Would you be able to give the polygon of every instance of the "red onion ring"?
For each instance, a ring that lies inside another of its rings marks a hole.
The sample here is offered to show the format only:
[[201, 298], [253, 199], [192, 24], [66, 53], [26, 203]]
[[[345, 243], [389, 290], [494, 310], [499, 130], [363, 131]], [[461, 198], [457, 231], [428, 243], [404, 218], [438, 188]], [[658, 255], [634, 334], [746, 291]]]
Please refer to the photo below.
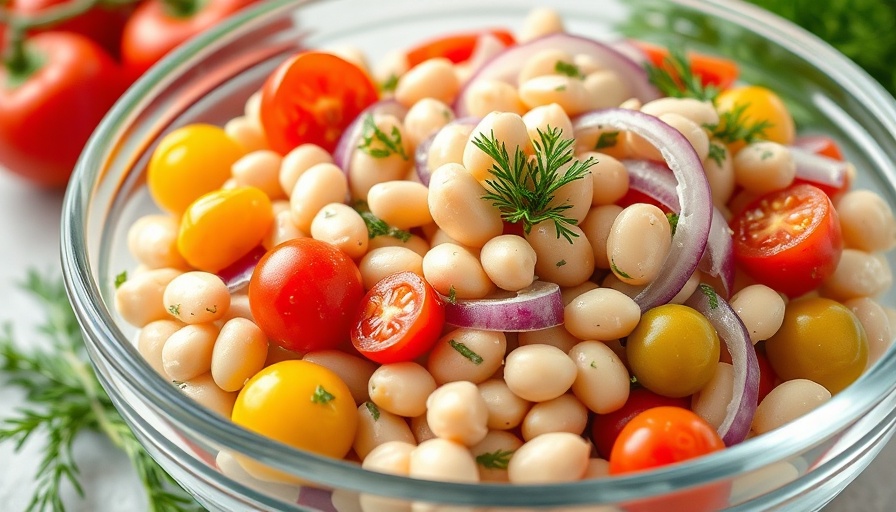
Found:
[[[429, 157], [429, 151], [435, 138], [439, 132], [437, 131], [419, 143], [415, 149], [414, 157], [416, 174], [421, 183], [427, 186], [429, 185], [431, 175], [434, 169], [429, 169], [428, 163]], [[475, 126], [482, 119], [475, 117], [469, 116], [462, 118], [453, 120], [445, 126], [460, 125]]]
[[648, 81], [646, 71], [639, 63], [624, 55], [609, 45], [589, 38], [562, 33], [549, 35], [521, 44], [509, 47], [486, 62], [470, 77], [455, 101], [454, 108], [458, 118], [469, 114], [466, 108], [466, 95], [473, 83], [485, 79], [496, 79], [516, 85], [517, 76], [525, 61], [535, 54], [546, 49], [564, 50], [574, 55], [583, 54], [590, 56], [602, 64], [604, 68], [615, 72], [620, 79], [627, 85], [633, 96], [645, 103], [660, 97], [660, 92]]
[[680, 209], [676, 233], [662, 273], [634, 298], [643, 311], [668, 302], [679, 292], [696, 269], [706, 248], [712, 220], [712, 203], [710, 190], [701, 161], [689, 142], [679, 131], [653, 116], [634, 110], [616, 108], [592, 111], [576, 117], [573, 121], [573, 128], [576, 135], [589, 130], [608, 127], [636, 134], [657, 148], [676, 179], [676, 190]]
[[788, 147], [796, 168], [796, 177], [809, 182], [825, 185], [840, 189], [845, 183], [848, 171], [848, 164], [813, 152], [805, 147], [791, 146]]
[[458, 299], [453, 301], [443, 297], [446, 305], [445, 314], [446, 323], [455, 326], [486, 330], [512, 331], [519, 332], [545, 329], [562, 324], [564, 307], [558, 284], [542, 281], [535, 281], [532, 285], [509, 296], [491, 298], [464, 300]]
[[748, 435], [757, 406], [759, 381], [759, 370], [757, 357], [747, 329], [730, 305], [709, 286], [702, 283], [685, 303], [703, 314], [713, 326], [726, 345], [731, 356], [734, 373], [733, 394], [732, 401], [727, 406], [725, 418], [719, 427], [718, 432], [727, 447], [742, 442]]
[[[733, 253], [733, 243], [729, 226], [723, 215], [717, 208], [713, 208], [710, 230], [706, 250], [698, 266], [700, 270], [720, 279], [726, 297], [730, 297], [733, 288], [735, 269]], [[676, 181], [671, 171], [664, 165], [649, 160], [622, 160], [629, 173], [630, 188], [651, 197], [676, 213], [680, 212], [680, 204], [675, 191]]]
[[386, 114], [395, 116], [401, 120], [403, 120], [408, 110], [407, 108], [393, 99], [389, 99], [376, 102], [368, 107], [359, 114], [345, 130], [342, 134], [333, 153], [333, 159], [335, 164], [348, 174], [353, 151], [358, 147], [362, 133], [364, 120], [367, 115]]
[[264, 256], [266, 250], [263, 246], [258, 245], [236, 261], [218, 272], [217, 274], [224, 282], [231, 293], [239, 291], [248, 285], [257, 262]]

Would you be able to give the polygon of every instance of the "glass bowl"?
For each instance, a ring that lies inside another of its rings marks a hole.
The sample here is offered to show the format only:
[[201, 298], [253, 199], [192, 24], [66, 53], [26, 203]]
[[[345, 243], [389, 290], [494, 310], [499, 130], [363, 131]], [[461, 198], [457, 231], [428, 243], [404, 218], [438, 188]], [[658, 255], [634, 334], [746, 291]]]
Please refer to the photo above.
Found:
[[[363, 471], [356, 464], [303, 453], [253, 434], [196, 405], [145, 363], [132, 343], [136, 331], [120, 319], [113, 306], [115, 275], [134, 265], [125, 246], [127, 229], [137, 217], [156, 210], [145, 188], [145, 164], [158, 139], [177, 126], [199, 121], [221, 124], [241, 112], [245, 100], [281, 60], [301, 48], [349, 44], [362, 48], [373, 58], [436, 33], [496, 26], [518, 27], [537, 0], [451, 0], [367, 2], [340, 0], [311, 2], [267, 1], [199, 37], [158, 64], [120, 100], [95, 133], [79, 162], [66, 197], [62, 231], [62, 259], [67, 288], [86, 337], [89, 353], [106, 390], [150, 454], [206, 507], [212, 510], [334, 510], [358, 510], [358, 495], [387, 497], [386, 501], [366, 499], [366, 512], [444, 507], [460, 510], [485, 507], [494, 509], [695, 510], [701, 498], [722, 492], [731, 510], [818, 510], [826, 504], [866, 467], [892, 435], [896, 415], [896, 353], [890, 351], [856, 382], [824, 405], [783, 428], [690, 463], [626, 477], [547, 486], [468, 485], [425, 481]], [[857, 187], [874, 189], [896, 209], [896, 104], [868, 75], [824, 43], [796, 27], [751, 6], [734, 1], [656, 0], [550, 1], [564, 17], [569, 31], [609, 39], [624, 35], [728, 56], [742, 63], [742, 79], [775, 88], [789, 104], [802, 132], [823, 132], [835, 137], [858, 170]], [[214, 462], [219, 451], [249, 456], [304, 481], [304, 488], [248, 484], [223, 474]], [[893, 308], [893, 292], [880, 299]]]

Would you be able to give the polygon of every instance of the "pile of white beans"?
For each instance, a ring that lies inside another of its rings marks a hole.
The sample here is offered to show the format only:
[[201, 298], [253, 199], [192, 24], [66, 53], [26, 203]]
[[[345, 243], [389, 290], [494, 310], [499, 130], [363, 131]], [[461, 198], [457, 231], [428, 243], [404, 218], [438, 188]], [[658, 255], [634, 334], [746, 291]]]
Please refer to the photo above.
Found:
[[[588, 175], [563, 187], [554, 201], [573, 205], [565, 214], [575, 220], [572, 242], [559, 238], [552, 223], [537, 224], [526, 236], [506, 234], [499, 210], [483, 197], [493, 160], [470, 142], [475, 136], [492, 134], [512, 152], [516, 146], [531, 154], [536, 131], [559, 127], [565, 139], [574, 137], [569, 117], [594, 108], [623, 106], [655, 115], [683, 133], [703, 160], [715, 205], [727, 214], [736, 188], [756, 194], [789, 186], [795, 172], [787, 147], [771, 142], [752, 143], [719, 163], [708, 157], [711, 140], [705, 125], [718, 123], [719, 115], [711, 104], [694, 100], [666, 98], [640, 105], [614, 72], [585, 57], [552, 50], [539, 53], [523, 66], [516, 85], [495, 81], [481, 81], [467, 93], [467, 110], [483, 119], [474, 126], [455, 122], [451, 106], [470, 73], [469, 67], [434, 58], [411, 69], [395, 54], [371, 71], [360, 52], [340, 48], [339, 53], [377, 77], [400, 76], [393, 98], [410, 109], [403, 120], [391, 115], [375, 115], [375, 125], [385, 133], [399, 133], [407, 157], [420, 142], [435, 134], [427, 159], [432, 175], [428, 188], [419, 182], [411, 159], [395, 153], [381, 159], [356, 149], [345, 173], [322, 148], [305, 144], [283, 156], [267, 148], [259, 117], [259, 95], [249, 98], [244, 115], [228, 122], [224, 130], [247, 149], [224, 187], [255, 186], [270, 196], [275, 218], [262, 245], [269, 249], [286, 240], [309, 236], [335, 245], [358, 264], [366, 289], [393, 272], [410, 271], [422, 276], [440, 293], [463, 299], [484, 298], [499, 290], [518, 291], [540, 278], [562, 286], [565, 324], [541, 331], [510, 333], [464, 329], [448, 330], [425, 360], [379, 365], [336, 349], [292, 354], [269, 342], [253, 322], [245, 291], [231, 294], [218, 276], [190, 269], [175, 249], [179, 219], [159, 213], [141, 219], [129, 230], [129, 247], [139, 266], [116, 291], [116, 307], [124, 320], [140, 329], [136, 342], [140, 352], [156, 370], [197, 401], [228, 418], [242, 384], [264, 367], [282, 359], [302, 358], [330, 368], [346, 382], [358, 407], [359, 421], [352, 458], [371, 470], [436, 480], [535, 483], [570, 481], [607, 475], [607, 461], [596, 458], [585, 433], [589, 415], [609, 413], [626, 404], [631, 379], [620, 340], [633, 331], [641, 314], [631, 295], [661, 273], [672, 239], [665, 213], [650, 204], [615, 205], [628, 192], [628, 174], [620, 159], [654, 157], [657, 151], [636, 137], [621, 136], [615, 146], [593, 151], [599, 132], [577, 141], [577, 158], [597, 160]], [[871, 365], [890, 346], [896, 313], [873, 298], [891, 286], [890, 268], [880, 254], [893, 246], [896, 223], [884, 200], [869, 190], [848, 191], [836, 204], [847, 248], [836, 272], [818, 293], [840, 300], [853, 310], [869, 335]], [[782, 323], [787, 300], [775, 291], [740, 276], [732, 302], [755, 343], [773, 336]], [[825, 388], [809, 381], [784, 382], [761, 403], [752, 430], [758, 434], [774, 429], [831, 397]], [[714, 377], [693, 400], [694, 411], [718, 427], [732, 393], [732, 365], [720, 361]], [[395, 228], [414, 231], [406, 242], [387, 235], [370, 239], [361, 214], [344, 202], [346, 197], [366, 201], [372, 213]], [[521, 42], [564, 29], [556, 12], [534, 10], [517, 36]], [[500, 450], [512, 453], [505, 466], [487, 467], [477, 464], [475, 457]], [[557, 61], [576, 64], [583, 76], [574, 78], [555, 72]], [[673, 302], [684, 301], [705, 276], [697, 272]], [[481, 359], [476, 363], [453, 347], [460, 342]]]

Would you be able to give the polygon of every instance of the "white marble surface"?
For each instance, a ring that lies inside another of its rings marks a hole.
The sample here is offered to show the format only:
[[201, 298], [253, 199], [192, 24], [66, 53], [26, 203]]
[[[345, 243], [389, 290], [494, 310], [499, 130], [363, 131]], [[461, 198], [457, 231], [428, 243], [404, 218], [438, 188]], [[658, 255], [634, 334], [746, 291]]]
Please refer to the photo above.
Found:
[[[62, 194], [37, 190], [0, 169], [0, 306], [0, 322], [11, 322], [20, 343], [31, 344], [41, 341], [33, 327], [42, 320], [36, 305], [18, 286], [29, 268], [59, 276], [59, 222]], [[64, 498], [69, 512], [138, 512], [146, 510], [140, 485], [125, 458], [98, 435], [88, 435], [78, 439], [76, 450], [85, 496], [81, 499], [70, 489], [65, 489]], [[892, 482], [892, 467], [896, 462], [896, 442], [891, 442], [882, 455], [845, 492], [826, 508], [824, 512], [887, 512], [896, 509], [896, 487]], [[15, 454], [10, 443], [0, 445], [0, 512], [20, 512], [25, 510], [34, 489], [34, 477], [40, 457], [39, 445], [42, 439], [35, 439]], [[0, 376], [0, 418], [8, 418], [23, 403], [21, 394], [5, 386]]]

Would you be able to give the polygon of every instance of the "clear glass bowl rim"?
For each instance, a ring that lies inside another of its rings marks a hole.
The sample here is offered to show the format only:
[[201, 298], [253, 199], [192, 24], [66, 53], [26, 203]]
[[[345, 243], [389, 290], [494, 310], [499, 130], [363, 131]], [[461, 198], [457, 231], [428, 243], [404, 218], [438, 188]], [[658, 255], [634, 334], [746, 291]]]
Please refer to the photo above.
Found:
[[[462, 484], [413, 480], [397, 476], [368, 472], [355, 465], [295, 450], [246, 430], [202, 408], [156, 374], [117, 327], [102, 298], [86, 247], [86, 221], [98, 180], [117, 178], [98, 175], [105, 155], [111, 151], [126, 122], [179, 64], [199, 58], [206, 45], [315, 1], [269, 0], [211, 29], [165, 58], [145, 75], [116, 104], [94, 133], [77, 165], [65, 197], [61, 225], [61, 259], [67, 292], [91, 347], [91, 357], [99, 357], [135, 394], [153, 397], [153, 406], [172, 424], [190, 434], [213, 439], [222, 446], [252, 456], [277, 468], [308, 476], [323, 485], [362, 492], [383, 493], [406, 498], [462, 503], [517, 505], [554, 502], [543, 499], [546, 493], [564, 497], [564, 503], [587, 503], [595, 499], [623, 501], [728, 478], [759, 468], [807, 450], [851, 425], [896, 389], [896, 352], [890, 351], [854, 384], [821, 407], [783, 428], [695, 461], [642, 474], [566, 484], [513, 486], [486, 484]], [[699, 10], [750, 30], [805, 59], [845, 88], [865, 105], [875, 105], [878, 121], [896, 141], [896, 102], [867, 73], [815, 36], [754, 6], [733, 0], [668, 0], [687, 8]], [[813, 433], [809, 436], [795, 436], [793, 432]]]

